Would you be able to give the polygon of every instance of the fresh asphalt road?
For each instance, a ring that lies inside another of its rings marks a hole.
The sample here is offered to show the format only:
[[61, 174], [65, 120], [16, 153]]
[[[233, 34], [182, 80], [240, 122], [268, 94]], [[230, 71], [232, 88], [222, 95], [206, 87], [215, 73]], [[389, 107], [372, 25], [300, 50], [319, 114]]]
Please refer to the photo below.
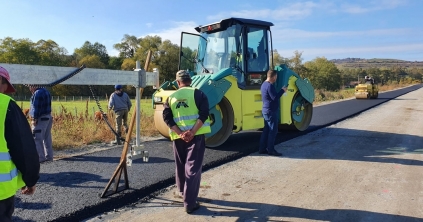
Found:
[[[121, 153], [121, 147], [46, 163], [41, 165], [41, 171], [36, 193], [32, 196], [25, 196], [18, 194], [16, 198], [15, 221], [77, 221], [130, 204], [142, 198], [146, 198], [153, 193], [174, 183], [174, 169], [172, 143], [164, 139], [144, 143], [151, 156], [149, 162], [144, 163], [140, 160], [136, 160], [132, 167], [128, 167], [129, 189], [106, 198], [99, 197], [117, 166]], [[280, 143], [345, 119], [399, 96], [422, 87], [422, 84], [380, 94], [379, 99], [371, 100], [347, 100], [320, 106], [314, 108], [313, 117], [309, 129], [304, 132], [285, 131], [278, 134], [276, 142]], [[221, 147], [206, 150], [203, 169], [206, 170], [242, 157], [257, 151], [260, 132], [253, 132], [249, 131], [232, 135]]]

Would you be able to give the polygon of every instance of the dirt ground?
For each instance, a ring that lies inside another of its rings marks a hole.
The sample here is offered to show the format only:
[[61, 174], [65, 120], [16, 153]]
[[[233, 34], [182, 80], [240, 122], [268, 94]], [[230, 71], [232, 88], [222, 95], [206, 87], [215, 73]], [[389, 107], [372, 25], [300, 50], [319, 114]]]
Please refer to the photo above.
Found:
[[183, 209], [182, 200], [177, 194], [175, 187], [169, 187], [168, 191], [145, 203], [139, 203], [99, 215], [86, 221], [98, 221], [385, 221], [423, 221], [423, 88], [416, 91], [404, 95], [354, 117], [331, 126], [279, 144], [276, 149], [285, 155], [281, 157], [273, 157], [265, 155], [254, 154], [203, 173], [199, 198], [202, 207], [192, 215], [186, 214]]

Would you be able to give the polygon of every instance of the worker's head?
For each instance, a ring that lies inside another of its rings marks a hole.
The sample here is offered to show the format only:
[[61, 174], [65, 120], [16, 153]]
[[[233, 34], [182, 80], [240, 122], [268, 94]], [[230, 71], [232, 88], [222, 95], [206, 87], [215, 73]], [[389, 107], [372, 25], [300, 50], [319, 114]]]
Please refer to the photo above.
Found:
[[191, 85], [192, 80], [190, 75], [187, 71], [183, 70], [181, 70], [176, 73], [176, 79], [178, 86], [178, 87], [189, 86]]
[[267, 73], [267, 81], [271, 82], [272, 83], [276, 82], [277, 78], [277, 72], [274, 70], [269, 70]]
[[0, 93], [12, 93], [16, 91], [12, 84], [10, 82], [10, 77], [8, 71], [4, 68], [0, 66]]
[[122, 90], [122, 85], [115, 85], [115, 90], [118, 91]]

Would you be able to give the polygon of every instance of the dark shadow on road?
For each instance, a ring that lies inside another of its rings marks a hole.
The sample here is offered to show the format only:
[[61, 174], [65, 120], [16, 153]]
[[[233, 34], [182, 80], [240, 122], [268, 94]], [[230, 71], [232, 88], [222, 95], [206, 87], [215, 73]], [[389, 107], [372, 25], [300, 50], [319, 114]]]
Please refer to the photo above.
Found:
[[[222, 200], [216, 200], [205, 198], [198, 198], [199, 202], [213, 205], [215, 206], [206, 206], [202, 205], [193, 215], [200, 215], [217, 219], [219, 219], [219, 217], [232, 218], [231, 221], [285, 221], [281, 218], [287, 218], [289, 220], [293, 218], [300, 219], [306, 219], [316, 221], [371, 221], [390, 221], [403, 222], [422, 221], [422, 218], [413, 217], [367, 211], [350, 209], [329, 209], [321, 210], [301, 208], [297, 207], [253, 202], [242, 202]], [[157, 200], [163, 200], [154, 202], [142, 207], [155, 208], [178, 207], [182, 208], [183, 204], [178, 201], [170, 200], [158, 197]]]
[[[250, 203], [230, 201], [220, 200], [212, 200], [211, 203], [219, 206], [215, 208], [211, 208], [202, 207], [195, 215], [213, 216], [217, 217], [221, 216], [235, 218], [235, 221], [245, 221], [252, 218], [255, 221], [272, 221], [271, 217], [277, 217], [275, 219], [279, 219], [283, 217], [288, 218], [308, 219], [318, 221], [391, 221], [402, 222], [421, 221], [421, 218], [389, 214], [359, 210], [349, 209], [331, 209], [321, 210], [301, 208], [289, 206], [277, 205], [262, 203]], [[245, 208], [245, 210], [239, 209], [241, 208]], [[260, 211], [265, 212], [264, 215]]]
[[50, 203], [44, 203], [32, 202], [22, 201], [22, 200], [19, 196], [15, 196], [15, 210], [20, 210], [17, 208], [21, 208], [23, 210], [30, 210], [28, 209], [35, 210], [43, 210], [52, 208]]
[[94, 181], [97, 185], [98, 182], [105, 183], [109, 181], [96, 174], [81, 172], [75, 172], [69, 171], [71, 172], [46, 173], [40, 173], [40, 178], [38, 182], [40, 183], [44, 183], [48, 184], [52, 186], [62, 187], [85, 188], [101, 188], [98, 186], [93, 186], [87, 185]]

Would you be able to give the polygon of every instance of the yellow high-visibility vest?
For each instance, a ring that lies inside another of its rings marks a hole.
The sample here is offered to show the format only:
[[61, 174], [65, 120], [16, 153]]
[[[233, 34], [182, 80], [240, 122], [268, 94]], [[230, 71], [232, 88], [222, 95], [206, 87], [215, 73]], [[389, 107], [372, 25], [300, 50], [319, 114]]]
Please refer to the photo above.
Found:
[[[174, 121], [177, 125], [182, 131], [186, 131], [192, 129], [197, 120], [199, 116], [199, 111], [197, 107], [195, 102], [194, 95], [195, 88], [189, 87], [184, 87], [169, 96], [169, 105], [172, 111]], [[195, 135], [198, 135], [210, 133], [211, 131], [209, 118], [208, 117], [202, 126], [196, 133]], [[172, 141], [181, 137], [174, 132], [175, 131], [170, 130], [170, 137]]]
[[17, 169], [10, 156], [5, 137], [5, 129], [4, 129], [7, 110], [10, 101], [14, 99], [6, 95], [0, 93], [0, 200], [6, 199], [15, 195], [17, 190], [25, 186], [25, 183], [23, 182], [21, 173]]

